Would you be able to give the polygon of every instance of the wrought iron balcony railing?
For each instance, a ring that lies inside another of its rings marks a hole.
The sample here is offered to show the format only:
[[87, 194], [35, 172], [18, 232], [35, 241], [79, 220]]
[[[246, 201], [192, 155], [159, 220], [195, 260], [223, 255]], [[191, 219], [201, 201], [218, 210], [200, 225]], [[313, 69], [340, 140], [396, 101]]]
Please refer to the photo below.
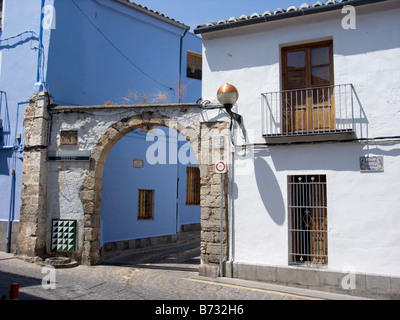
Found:
[[291, 135], [296, 135], [319, 134], [341, 132], [354, 132], [354, 114], [353, 101], [354, 89], [352, 84], [341, 84], [338, 85], [272, 92], [262, 93], [262, 130], [263, 136], [268, 137]]

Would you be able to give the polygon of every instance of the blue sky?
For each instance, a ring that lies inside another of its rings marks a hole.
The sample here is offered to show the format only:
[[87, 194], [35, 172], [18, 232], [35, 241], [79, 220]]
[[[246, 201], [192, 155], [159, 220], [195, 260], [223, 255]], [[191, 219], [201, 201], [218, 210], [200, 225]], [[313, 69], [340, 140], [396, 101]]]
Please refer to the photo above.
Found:
[[136, 3], [145, 6], [149, 9], [160, 12], [169, 17], [179, 21], [191, 27], [191, 32], [195, 29], [197, 25], [205, 24], [211, 22], [215, 22], [222, 19], [228, 19], [233, 16], [238, 18], [243, 14], [250, 15], [255, 12], [261, 14], [266, 11], [274, 11], [278, 8], [286, 9], [292, 5], [298, 7], [304, 3], [313, 4], [317, 0], [229, 0], [132, 0]]

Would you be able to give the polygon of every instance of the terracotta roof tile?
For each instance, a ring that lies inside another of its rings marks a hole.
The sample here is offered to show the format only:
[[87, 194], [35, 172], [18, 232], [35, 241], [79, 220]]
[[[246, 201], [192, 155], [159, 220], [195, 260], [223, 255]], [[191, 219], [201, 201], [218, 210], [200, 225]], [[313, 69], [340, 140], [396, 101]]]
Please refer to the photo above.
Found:
[[124, 3], [125, 3], [130, 6], [137, 9], [141, 10], [143, 12], [161, 19], [162, 20], [166, 21], [179, 26], [186, 29], [190, 28], [190, 27], [184, 24], [157, 11], [152, 10], [146, 7], [134, 2], [132, 2], [128, 0], [117, 0]]
[[222, 19], [217, 22], [212, 22], [205, 24], [197, 26], [195, 33], [202, 33], [202, 28], [216, 27], [217, 26], [222, 29], [226, 26], [231, 27], [242, 25], [251, 24], [252, 19], [258, 19], [262, 22], [261, 20], [269, 18], [269, 19], [281, 17], [286, 17], [288, 18], [295, 15], [300, 15], [305, 14], [305, 11], [319, 9], [317, 8], [323, 9], [329, 6], [336, 5], [333, 7], [343, 6], [347, 4], [352, 5], [352, 4], [356, 5], [367, 4], [373, 2], [387, 1], [385, 0], [375, 0], [377, 1], [369, 0], [325, 0], [325, 2], [321, 1], [317, 1], [311, 5], [306, 3], [304, 3], [298, 7], [294, 6], [291, 6], [286, 9], [279, 8], [272, 12], [270, 11], [266, 11], [262, 14], [254, 13], [250, 15], [242, 15], [238, 18], [232, 17], [227, 20]]

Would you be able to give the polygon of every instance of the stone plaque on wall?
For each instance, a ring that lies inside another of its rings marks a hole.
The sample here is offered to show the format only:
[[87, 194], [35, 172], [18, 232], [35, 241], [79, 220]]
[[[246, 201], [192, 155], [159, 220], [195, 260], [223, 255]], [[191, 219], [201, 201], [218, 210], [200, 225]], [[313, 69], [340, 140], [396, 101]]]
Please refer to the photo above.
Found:
[[133, 167], [133, 168], [142, 169], [144, 166], [144, 160], [142, 159], [133, 159], [132, 163]]
[[60, 145], [77, 145], [78, 141], [78, 132], [75, 130], [62, 130], [60, 133]]

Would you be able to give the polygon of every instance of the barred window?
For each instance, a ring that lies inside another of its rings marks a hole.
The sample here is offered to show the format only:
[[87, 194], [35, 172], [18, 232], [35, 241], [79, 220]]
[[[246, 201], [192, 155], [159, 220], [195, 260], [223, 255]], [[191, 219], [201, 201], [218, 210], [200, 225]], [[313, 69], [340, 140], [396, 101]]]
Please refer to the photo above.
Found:
[[138, 210], [137, 220], [150, 220], [154, 218], [154, 190], [149, 190], [139, 189]]
[[326, 192], [327, 190], [326, 175], [296, 175], [288, 177], [289, 207], [289, 264], [327, 264], [328, 260], [327, 231], [327, 197]]
[[186, 170], [186, 205], [200, 205], [200, 171], [198, 167], [187, 167]]

